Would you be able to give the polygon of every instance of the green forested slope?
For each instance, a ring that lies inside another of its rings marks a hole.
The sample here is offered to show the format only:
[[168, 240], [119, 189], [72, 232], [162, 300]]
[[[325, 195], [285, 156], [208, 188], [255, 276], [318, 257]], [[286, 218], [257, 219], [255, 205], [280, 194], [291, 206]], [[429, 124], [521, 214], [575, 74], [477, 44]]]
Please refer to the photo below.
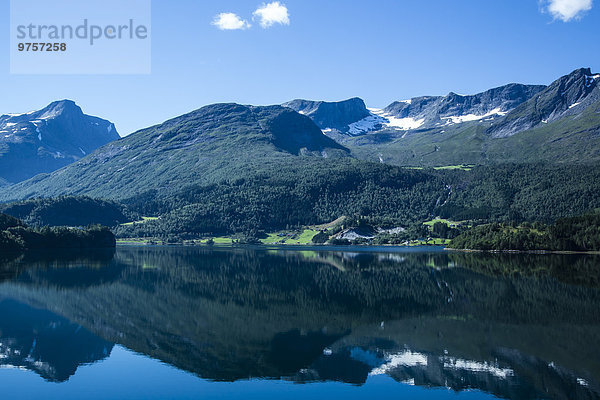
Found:
[[190, 184], [208, 183], [244, 175], [256, 165], [277, 164], [291, 158], [332, 158], [349, 155], [347, 149], [328, 138], [307, 118], [289, 109], [278, 106], [268, 107], [256, 107], [233, 104], [218, 104], [203, 108], [153, 127], [145, 129], [103, 147], [84, 159], [49, 175], [42, 175], [0, 191], [0, 201], [19, 200], [38, 196], [49, 197], [64, 195], [87, 195], [98, 198], [123, 199], [152, 189], [167, 193], [176, 191]]

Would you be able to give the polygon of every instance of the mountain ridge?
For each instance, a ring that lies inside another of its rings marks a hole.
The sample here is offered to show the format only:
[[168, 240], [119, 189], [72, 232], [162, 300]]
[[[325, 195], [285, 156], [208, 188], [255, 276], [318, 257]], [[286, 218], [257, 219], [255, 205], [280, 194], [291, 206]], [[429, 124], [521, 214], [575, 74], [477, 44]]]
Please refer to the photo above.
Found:
[[600, 80], [600, 74], [593, 74], [590, 68], [580, 68], [560, 78], [547, 87], [536, 96], [530, 99], [519, 106], [496, 125], [487, 130], [493, 137], [506, 137], [535, 127], [541, 124], [545, 124], [557, 121], [566, 116], [572, 115], [590, 106], [595, 102], [600, 101], [600, 88], [598, 84]]
[[282, 106], [290, 108], [298, 112], [311, 118], [320, 129], [336, 129], [343, 130], [350, 125], [359, 121], [371, 115], [362, 99], [355, 97], [347, 100], [337, 102], [315, 101], [300, 99], [293, 100], [282, 105]]
[[[210, 105], [142, 130], [106, 145], [71, 165], [54, 172], [0, 190], [0, 201], [20, 200], [37, 196], [76, 195], [105, 196], [110, 187], [110, 198], [136, 197], [154, 189], [167, 193], [181, 187], [247, 179], [254, 170], [287, 169], [309, 171], [313, 168], [331, 168], [334, 164], [317, 167], [311, 160], [342, 157], [400, 166], [417, 167], [543, 162], [550, 163], [586, 163], [600, 161], [600, 101], [596, 101], [598, 89], [597, 79], [590, 69], [579, 69], [547, 86], [510, 84], [469, 96], [456, 95], [423, 97], [405, 101], [393, 112], [399, 117], [409, 118], [410, 111], [420, 113], [429, 103], [435, 107], [428, 111], [434, 126], [415, 129], [386, 128], [366, 134], [353, 135], [321, 128], [332, 122], [343, 124], [360, 118], [366, 110], [374, 121], [383, 120], [383, 116], [373, 114], [361, 99], [355, 98], [337, 104], [296, 100], [294, 104], [258, 106], [223, 103]], [[523, 111], [547, 97], [545, 113], [533, 115], [534, 120], [554, 113], [554, 120], [543, 121], [525, 131], [499, 135], [494, 132], [495, 127], [509, 126], [512, 120], [522, 122]], [[474, 119], [451, 121], [450, 114], [475, 115]], [[71, 107], [75, 103], [58, 103], [43, 112], [52, 115], [57, 107]], [[497, 116], [480, 118], [475, 112], [490, 114], [490, 110], [497, 110]], [[348, 131], [355, 129], [362, 120], [348, 124]], [[313, 120], [324, 117], [319, 127]], [[439, 124], [443, 118], [450, 119], [451, 123]], [[325, 118], [330, 110], [329, 121]]]

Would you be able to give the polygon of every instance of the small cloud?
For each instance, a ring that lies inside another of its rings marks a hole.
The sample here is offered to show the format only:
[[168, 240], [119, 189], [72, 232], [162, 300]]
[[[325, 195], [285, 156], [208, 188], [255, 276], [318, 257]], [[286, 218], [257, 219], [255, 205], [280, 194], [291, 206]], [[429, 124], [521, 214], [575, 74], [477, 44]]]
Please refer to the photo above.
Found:
[[289, 15], [287, 7], [283, 4], [282, 5], [279, 1], [275, 1], [267, 4], [264, 4], [260, 7], [253, 13], [254, 17], [258, 19], [261, 27], [266, 29], [274, 25], [274, 24], [289, 25], [290, 23]]
[[578, 19], [587, 11], [591, 10], [593, 1], [591, 0], [544, 0], [543, 2], [544, 10], [550, 13], [555, 19], [559, 19], [564, 22], [568, 22], [575, 19]]
[[244, 20], [234, 13], [219, 13], [214, 19], [212, 23], [216, 27], [221, 30], [242, 30], [250, 28], [252, 26], [245, 20]]

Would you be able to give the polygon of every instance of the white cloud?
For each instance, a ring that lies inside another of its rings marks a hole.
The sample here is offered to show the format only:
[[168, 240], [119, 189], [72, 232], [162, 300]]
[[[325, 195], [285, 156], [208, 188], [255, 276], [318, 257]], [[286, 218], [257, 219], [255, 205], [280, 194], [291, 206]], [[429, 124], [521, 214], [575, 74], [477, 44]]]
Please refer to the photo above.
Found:
[[287, 7], [283, 4], [278, 1], [276, 1], [266, 4], [264, 4], [260, 7], [253, 13], [254, 17], [258, 19], [260, 24], [262, 28], [268, 28], [275, 24], [289, 25], [290, 23], [289, 15]]
[[252, 26], [245, 20], [244, 20], [237, 15], [233, 13], [221, 13], [215, 17], [212, 23], [216, 27], [221, 30], [241, 30], [246, 29]]
[[587, 11], [591, 10], [592, 6], [592, 0], [544, 0], [545, 9], [556, 19], [559, 19], [565, 22], [567, 22], [580, 17]]

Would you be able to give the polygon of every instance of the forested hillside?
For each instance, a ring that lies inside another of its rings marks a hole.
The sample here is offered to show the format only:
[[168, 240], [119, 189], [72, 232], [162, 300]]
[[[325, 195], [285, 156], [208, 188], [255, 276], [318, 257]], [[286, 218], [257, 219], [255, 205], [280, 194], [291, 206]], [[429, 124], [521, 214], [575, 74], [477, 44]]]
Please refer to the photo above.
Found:
[[128, 213], [124, 206], [112, 201], [99, 200], [86, 197], [63, 196], [56, 198], [38, 198], [7, 204], [0, 205], [0, 212], [20, 219], [28, 225], [37, 227], [50, 226], [85, 226], [97, 224], [111, 227], [128, 221], [135, 218], [135, 214]]
[[564, 251], [600, 251], [600, 210], [596, 212], [580, 216], [560, 219], [555, 223], [548, 226], [543, 224], [502, 224], [496, 223], [479, 226], [465, 232], [453, 240], [450, 247], [458, 249], [487, 250], [513, 250], [528, 251], [541, 250]]
[[480, 222], [493, 221], [529, 221], [552, 222], [561, 217], [580, 215], [600, 206], [600, 167], [521, 165], [507, 165], [496, 167], [478, 167], [469, 171], [457, 170], [413, 170], [351, 160], [338, 161], [316, 160], [305, 164], [303, 168], [282, 164], [275, 168], [257, 169], [242, 179], [224, 180], [218, 184], [186, 187], [174, 195], [162, 196], [153, 191], [125, 200], [128, 207], [144, 215], [161, 216], [158, 220], [118, 228], [119, 235], [134, 237], [163, 237], [174, 236], [188, 238], [236, 233], [257, 234], [286, 228], [327, 223], [343, 215], [366, 217], [377, 226], [405, 226], [439, 216], [456, 221], [475, 220]]

